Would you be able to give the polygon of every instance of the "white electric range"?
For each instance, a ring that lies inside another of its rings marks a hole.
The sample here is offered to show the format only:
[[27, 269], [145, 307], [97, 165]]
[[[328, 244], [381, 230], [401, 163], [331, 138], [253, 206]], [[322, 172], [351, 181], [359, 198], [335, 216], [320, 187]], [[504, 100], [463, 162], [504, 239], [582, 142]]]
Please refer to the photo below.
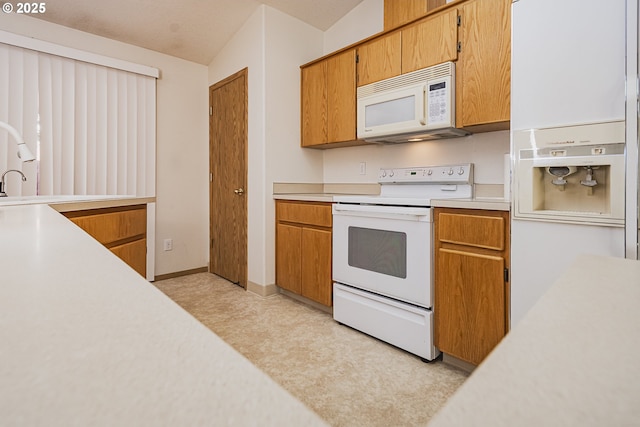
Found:
[[333, 273], [334, 287], [333, 316], [335, 320], [417, 355], [427, 361], [435, 359], [440, 354], [433, 344], [433, 282], [432, 219], [431, 200], [436, 199], [473, 197], [473, 164], [466, 163], [454, 165], [405, 168], [380, 169], [378, 179], [382, 189], [379, 196], [335, 196], [333, 208]]

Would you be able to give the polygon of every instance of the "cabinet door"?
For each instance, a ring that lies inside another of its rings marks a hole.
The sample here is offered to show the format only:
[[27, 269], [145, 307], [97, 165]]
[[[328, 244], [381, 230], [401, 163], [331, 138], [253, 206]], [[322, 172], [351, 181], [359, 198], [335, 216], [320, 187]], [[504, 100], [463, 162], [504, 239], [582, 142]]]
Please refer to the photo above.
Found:
[[358, 82], [358, 86], [365, 85], [377, 81], [396, 76], [401, 74], [401, 32], [395, 32], [390, 34], [377, 38], [358, 47], [358, 62], [357, 66]]
[[332, 235], [331, 231], [325, 230], [306, 228], [302, 228], [302, 295], [323, 305], [331, 306], [332, 302], [332, 260], [331, 255]]
[[322, 61], [301, 69], [301, 146], [310, 146], [327, 143], [327, 124], [328, 120], [327, 109], [327, 61]]
[[428, 12], [436, 8], [446, 4], [446, 0], [384, 0], [384, 31], [390, 30], [397, 27], [424, 16]]
[[356, 67], [355, 48], [329, 58], [327, 61], [327, 98], [328, 118], [327, 141], [331, 143], [335, 142], [352, 141], [356, 139]]
[[457, 9], [452, 9], [445, 12], [423, 20], [416, 24], [402, 30], [402, 73], [406, 73], [445, 62], [457, 60], [457, 35], [458, 31], [457, 22]]
[[472, 0], [462, 5], [461, 42], [461, 48], [457, 70], [457, 122], [458, 126], [495, 125], [484, 130], [508, 129], [510, 116], [510, 53], [511, 49], [510, 30], [510, 0]]
[[441, 248], [438, 253], [435, 294], [434, 313], [436, 326], [435, 345], [443, 352], [476, 365], [480, 363], [506, 334], [505, 317], [505, 285], [503, 276], [505, 261], [502, 257]]
[[384, 0], [384, 31], [390, 30], [425, 15], [427, 12], [427, 0]]
[[301, 227], [282, 224], [278, 223], [276, 229], [276, 279], [277, 285], [281, 287], [297, 294], [301, 294], [301, 249], [302, 229]]

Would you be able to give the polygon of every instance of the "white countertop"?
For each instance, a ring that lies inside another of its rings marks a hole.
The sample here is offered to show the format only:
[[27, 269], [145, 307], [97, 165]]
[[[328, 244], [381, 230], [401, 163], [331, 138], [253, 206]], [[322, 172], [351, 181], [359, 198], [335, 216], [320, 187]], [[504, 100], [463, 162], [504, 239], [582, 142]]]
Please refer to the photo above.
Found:
[[319, 202], [334, 203], [334, 197], [342, 194], [316, 193], [284, 193], [282, 194], [273, 194], [273, 198], [277, 200], [307, 201], [314, 202]]
[[49, 206], [36, 204], [0, 207], [0, 417], [2, 425], [43, 426], [83, 426], [300, 425], [325, 425], [318, 417], [253, 365], [97, 242]]
[[[273, 189], [273, 198], [277, 200], [285, 200], [318, 202], [335, 203], [335, 196], [356, 195], [377, 195], [380, 191], [380, 184], [312, 184], [290, 183], [276, 183]], [[510, 201], [501, 196], [505, 193], [501, 184], [474, 184], [476, 197], [455, 199], [432, 199], [432, 207], [442, 207], [510, 211]], [[496, 197], [497, 192], [501, 197]]]
[[[432, 207], [448, 207], [453, 208], [476, 209], [510, 211], [510, 202], [502, 198], [491, 198], [487, 197], [483, 198], [476, 198], [446, 199], [431, 199]], [[274, 199], [281, 200], [307, 201], [333, 203], [336, 196], [344, 196], [344, 194], [312, 193], [287, 193], [283, 194], [273, 194]]]
[[638, 425], [640, 418], [640, 301], [640, 261], [582, 255], [574, 263], [474, 372], [429, 424], [430, 427], [455, 426], [490, 426], [494, 427], [531, 426], [573, 426], [588, 427]]
[[36, 196], [16, 196], [0, 197], [0, 207], [17, 205], [38, 204], [48, 204], [67, 203], [106, 200], [131, 199], [134, 196], [108, 195], [40, 195]]

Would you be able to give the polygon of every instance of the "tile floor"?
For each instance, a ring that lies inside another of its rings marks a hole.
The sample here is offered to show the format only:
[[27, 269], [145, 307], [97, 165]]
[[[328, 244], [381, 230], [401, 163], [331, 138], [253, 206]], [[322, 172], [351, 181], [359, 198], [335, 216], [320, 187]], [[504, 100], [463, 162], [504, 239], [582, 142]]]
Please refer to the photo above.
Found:
[[329, 314], [279, 294], [264, 298], [243, 289], [209, 273], [201, 273], [157, 282], [156, 286], [324, 419], [333, 426], [411, 426], [426, 425], [431, 417], [468, 377], [468, 373], [439, 361], [424, 363], [418, 357], [335, 322]]

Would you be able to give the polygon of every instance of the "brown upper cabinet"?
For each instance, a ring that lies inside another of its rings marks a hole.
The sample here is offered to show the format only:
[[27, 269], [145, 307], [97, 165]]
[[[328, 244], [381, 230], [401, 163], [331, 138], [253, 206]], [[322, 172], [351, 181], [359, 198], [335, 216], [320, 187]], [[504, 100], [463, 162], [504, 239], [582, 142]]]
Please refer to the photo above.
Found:
[[357, 85], [361, 86], [401, 74], [401, 60], [402, 44], [401, 31], [390, 33], [358, 46], [357, 51], [358, 56], [357, 73]]
[[328, 120], [327, 109], [327, 61], [322, 61], [301, 69], [301, 136], [302, 146], [312, 146], [326, 143], [327, 139], [327, 126]]
[[402, 73], [406, 73], [445, 62], [457, 60], [458, 28], [457, 24], [458, 16], [457, 9], [450, 9], [434, 16], [426, 18], [414, 24], [402, 29]]
[[457, 23], [457, 9], [449, 9], [393, 32], [389, 33], [358, 46], [357, 50], [358, 56], [358, 86], [364, 85], [448, 61], [455, 61], [457, 57], [458, 28]]
[[[303, 147], [328, 148], [360, 144], [364, 143], [356, 139], [356, 86], [361, 86], [449, 61], [456, 63], [456, 126], [475, 133], [510, 129], [510, 61], [511, 51], [510, 28], [510, 0], [457, 0], [449, 5], [439, 4], [427, 9], [427, 15], [397, 28], [369, 38], [359, 43], [301, 67], [302, 72], [301, 109], [301, 143]], [[391, 2], [397, 7], [412, 8], [413, 0], [385, 0], [385, 11]], [[437, 12], [430, 11], [439, 6]]]
[[456, 70], [456, 122], [458, 127], [464, 127], [474, 132], [480, 132], [510, 129], [510, 81], [511, 31], [510, 10], [511, 0], [471, 0], [463, 3], [461, 7], [460, 48]]
[[384, 30], [387, 31], [410, 22], [423, 16], [430, 11], [445, 4], [447, 0], [384, 0]]
[[353, 145], [357, 143], [356, 138], [356, 66], [355, 49], [350, 49], [301, 69], [301, 139], [303, 147], [326, 148], [327, 144]]

